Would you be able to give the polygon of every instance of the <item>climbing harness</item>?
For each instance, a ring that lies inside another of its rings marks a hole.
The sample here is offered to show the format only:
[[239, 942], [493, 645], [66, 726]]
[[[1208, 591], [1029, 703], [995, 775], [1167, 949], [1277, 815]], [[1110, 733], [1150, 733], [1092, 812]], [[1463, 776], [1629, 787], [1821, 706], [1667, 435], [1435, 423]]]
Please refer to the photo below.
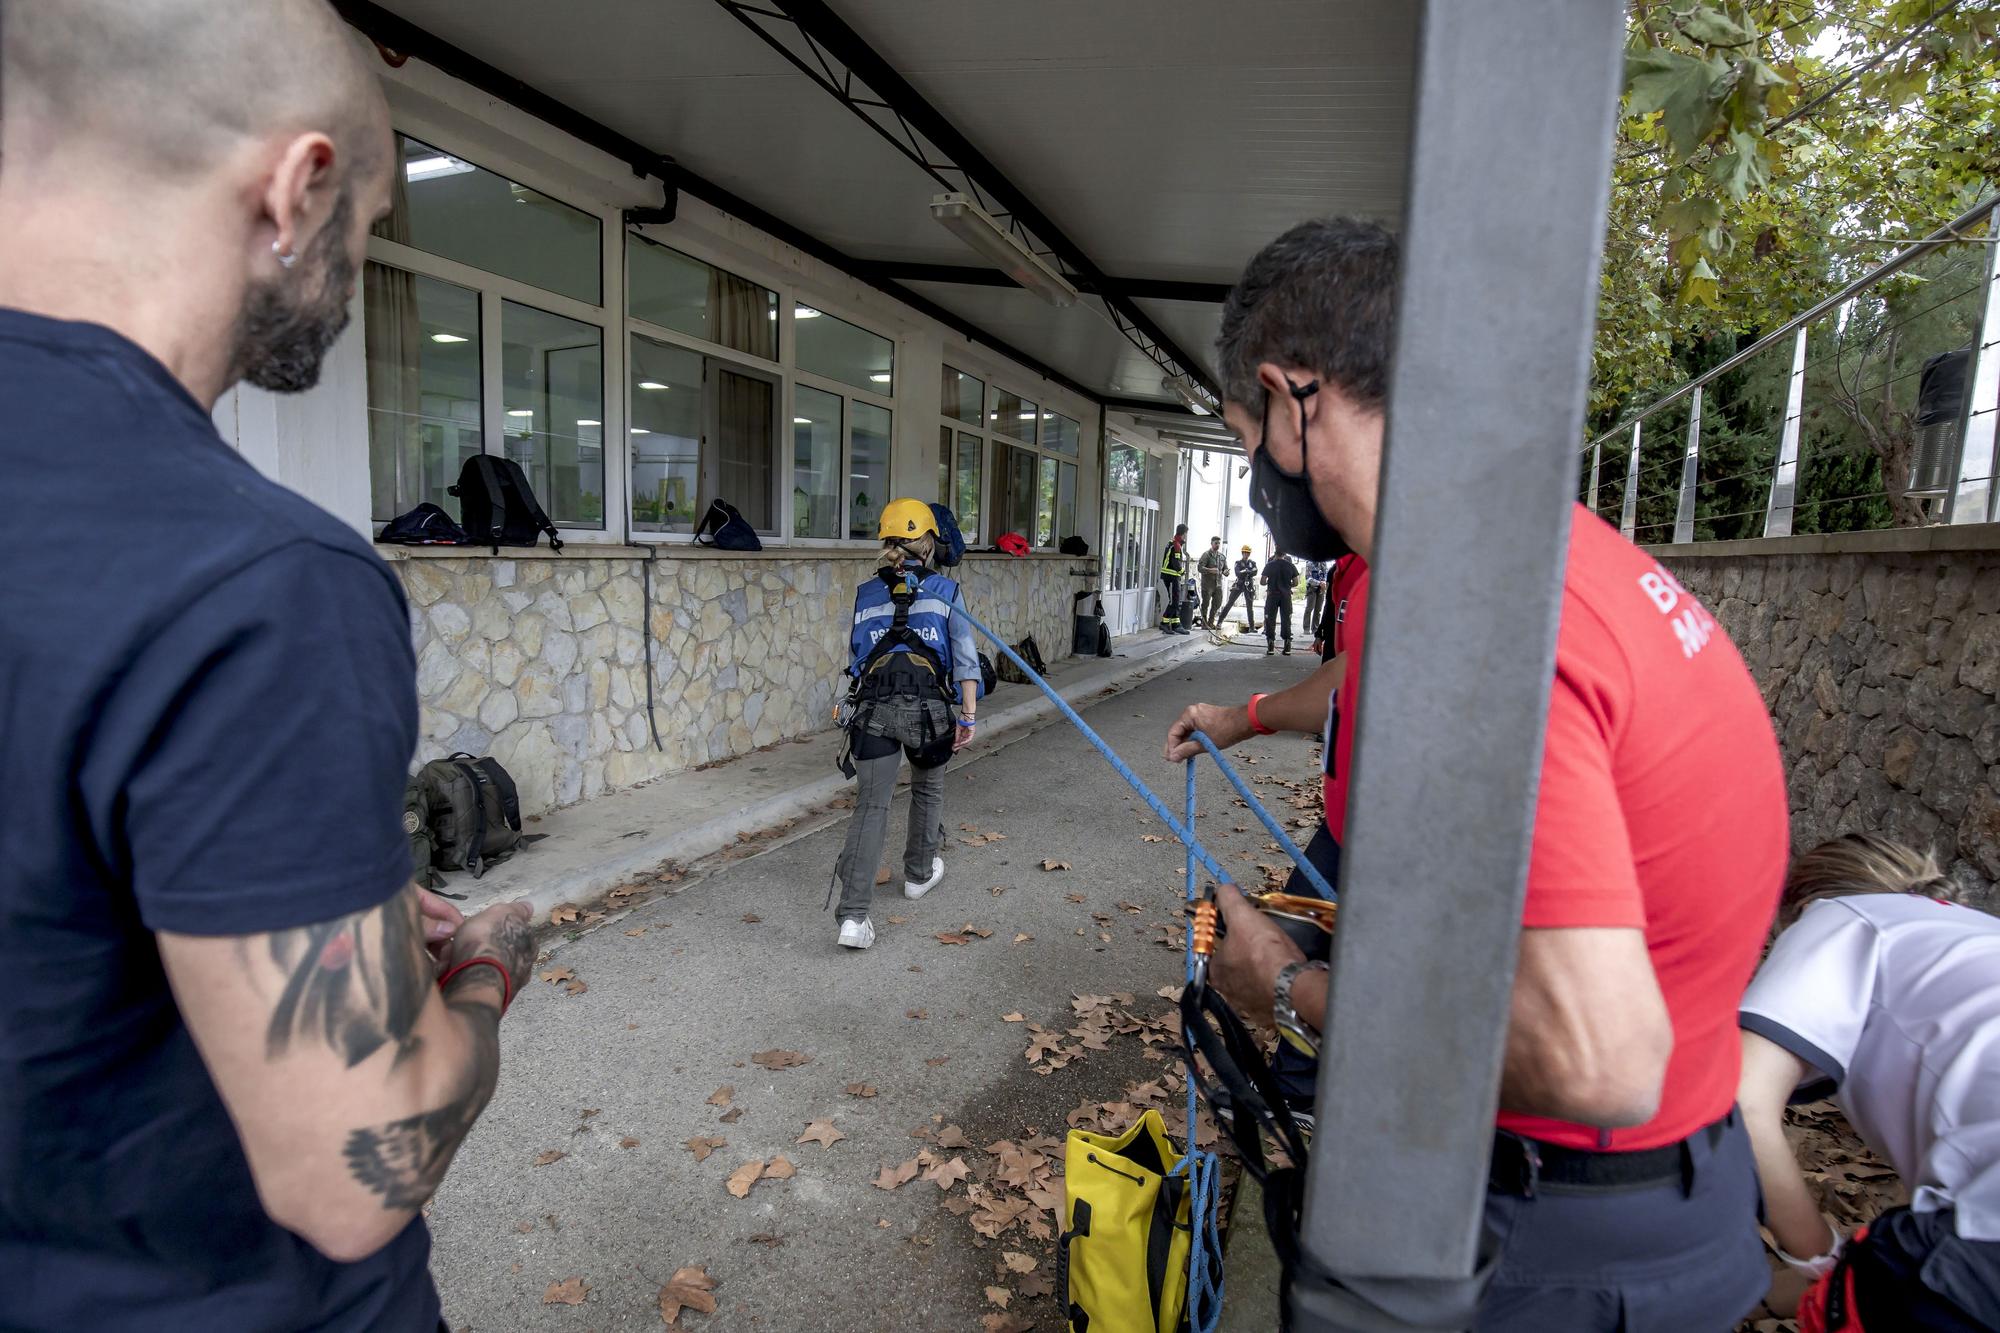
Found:
[[[852, 750], [855, 736], [862, 732], [911, 740], [912, 744], [925, 745], [937, 736], [950, 735], [950, 675], [940, 652], [909, 626], [910, 615], [919, 595], [925, 572], [905, 566], [898, 569], [893, 578], [880, 571], [875, 577], [888, 586], [892, 609], [892, 626], [879, 637], [858, 664], [838, 716], [844, 739], [835, 763], [846, 778], [855, 777]], [[885, 689], [885, 678], [877, 675], [900, 649], [906, 662], [929, 675], [928, 687], [916, 698], [899, 698]]]
[[[1220, 922], [1213, 894], [1201, 891], [1197, 871], [1204, 868], [1217, 883], [1234, 883], [1196, 836], [1196, 760], [1185, 762], [1185, 815], [1179, 818], [1060, 694], [991, 630], [967, 613], [965, 620], [1015, 664], [1144, 801], [1186, 848], [1186, 898], [1191, 919], [1187, 930], [1186, 977], [1180, 1001], [1187, 1082], [1186, 1151], [1169, 1174], [1186, 1177], [1193, 1242], [1189, 1251], [1187, 1326], [1191, 1333], [1212, 1333], [1220, 1318], [1223, 1293], [1215, 1215], [1219, 1184], [1217, 1157], [1195, 1145], [1199, 1095], [1205, 1095], [1228, 1130], [1245, 1166], [1263, 1187], [1267, 1223], [1287, 1279], [1301, 1260], [1296, 1240], [1308, 1143], [1291, 1116], [1256, 1040], [1241, 1020], [1207, 984], [1207, 972]], [[1334, 890], [1204, 733], [1192, 736], [1215, 761], [1219, 771], [1324, 902], [1285, 893], [1248, 893], [1248, 900], [1270, 914], [1332, 929]], [[1267, 1160], [1259, 1128], [1273, 1137], [1287, 1160], [1282, 1167]], [[1215, 1084], [1205, 1084], [1196, 1065], [1197, 1053], [1215, 1075]]]

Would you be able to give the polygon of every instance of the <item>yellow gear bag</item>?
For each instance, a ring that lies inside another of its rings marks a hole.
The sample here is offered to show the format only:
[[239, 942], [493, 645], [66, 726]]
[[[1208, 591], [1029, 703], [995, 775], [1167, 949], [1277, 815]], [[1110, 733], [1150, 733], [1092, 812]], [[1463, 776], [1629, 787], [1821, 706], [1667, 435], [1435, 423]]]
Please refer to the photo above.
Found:
[[1188, 1176], [1170, 1174], [1178, 1158], [1159, 1111], [1150, 1109], [1124, 1133], [1113, 1137], [1073, 1129], [1067, 1136], [1065, 1155], [1065, 1225], [1058, 1252], [1058, 1288], [1063, 1292], [1070, 1333], [1177, 1333], [1185, 1328], [1191, 1230]]

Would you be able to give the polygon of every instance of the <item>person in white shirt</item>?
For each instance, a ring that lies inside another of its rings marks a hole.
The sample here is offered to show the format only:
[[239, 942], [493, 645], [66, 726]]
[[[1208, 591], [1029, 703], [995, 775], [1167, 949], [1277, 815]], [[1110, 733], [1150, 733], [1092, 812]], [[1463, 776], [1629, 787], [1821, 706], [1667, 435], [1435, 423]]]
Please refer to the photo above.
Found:
[[[1769, 1227], [1782, 1259], [1812, 1280], [1797, 1308], [1801, 1333], [1843, 1329], [1966, 1330], [2000, 1327], [2000, 919], [1951, 901], [1957, 890], [1930, 855], [1873, 835], [1849, 834], [1796, 859], [1777, 918], [1782, 930], [1740, 1004], [1743, 1056], [1739, 1101], [1750, 1134]], [[1815, 1099], [1831, 1092], [1860, 1137], [1892, 1164], [1910, 1192], [1910, 1204], [1887, 1211], [1845, 1240], [1820, 1212], [1784, 1137], [1783, 1112], [1788, 1101]]]

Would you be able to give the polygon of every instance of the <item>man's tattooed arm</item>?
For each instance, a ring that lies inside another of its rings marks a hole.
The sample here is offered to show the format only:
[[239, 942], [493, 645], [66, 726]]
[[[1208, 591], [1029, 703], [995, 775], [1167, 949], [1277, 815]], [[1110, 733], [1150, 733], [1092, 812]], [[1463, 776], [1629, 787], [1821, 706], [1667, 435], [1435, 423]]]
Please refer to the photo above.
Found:
[[[467, 967], [439, 992], [414, 887], [372, 911], [300, 928], [242, 938], [158, 934], [160, 954], [187, 1026], [235, 1122], [261, 1198], [272, 1217], [336, 1259], [360, 1258], [388, 1242], [438, 1186], [454, 1154], [494, 1091], [498, 1075], [498, 1020], [509, 986], [492, 966]], [[488, 909], [463, 922], [449, 945], [447, 963], [489, 956], [501, 964], [515, 994], [527, 983], [535, 951], [525, 904]]]
[[[473, 1050], [461, 1090], [441, 1107], [375, 1127], [355, 1129], [349, 1136], [344, 1151], [349, 1170], [359, 1184], [381, 1197], [385, 1209], [420, 1208], [438, 1188], [453, 1157], [492, 1094], [498, 1074], [498, 1019], [505, 988], [491, 967], [473, 967], [454, 975], [444, 994], [446, 1006], [472, 1039]], [[471, 953], [455, 948], [453, 957], [487, 956], [504, 964], [515, 993], [526, 983], [536, 949], [525, 917], [509, 913], [499, 919]]]

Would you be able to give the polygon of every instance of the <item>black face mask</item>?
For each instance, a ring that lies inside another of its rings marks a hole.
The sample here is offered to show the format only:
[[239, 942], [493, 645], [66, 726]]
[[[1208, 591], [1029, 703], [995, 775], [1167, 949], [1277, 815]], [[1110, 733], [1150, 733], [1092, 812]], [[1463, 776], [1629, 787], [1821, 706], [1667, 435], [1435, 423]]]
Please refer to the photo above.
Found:
[[1301, 468], [1297, 473], [1286, 472], [1274, 461], [1270, 447], [1270, 407], [1276, 400], [1267, 393], [1262, 439], [1251, 464], [1251, 507], [1267, 524], [1280, 551], [1315, 561], [1331, 561], [1351, 553], [1352, 548], [1320, 512], [1313, 496], [1306, 466], [1306, 430], [1304, 401], [1319, 391], [1318, 380], [1299, 387], [1287, 380], [1289, 394], [1299, 405]]

